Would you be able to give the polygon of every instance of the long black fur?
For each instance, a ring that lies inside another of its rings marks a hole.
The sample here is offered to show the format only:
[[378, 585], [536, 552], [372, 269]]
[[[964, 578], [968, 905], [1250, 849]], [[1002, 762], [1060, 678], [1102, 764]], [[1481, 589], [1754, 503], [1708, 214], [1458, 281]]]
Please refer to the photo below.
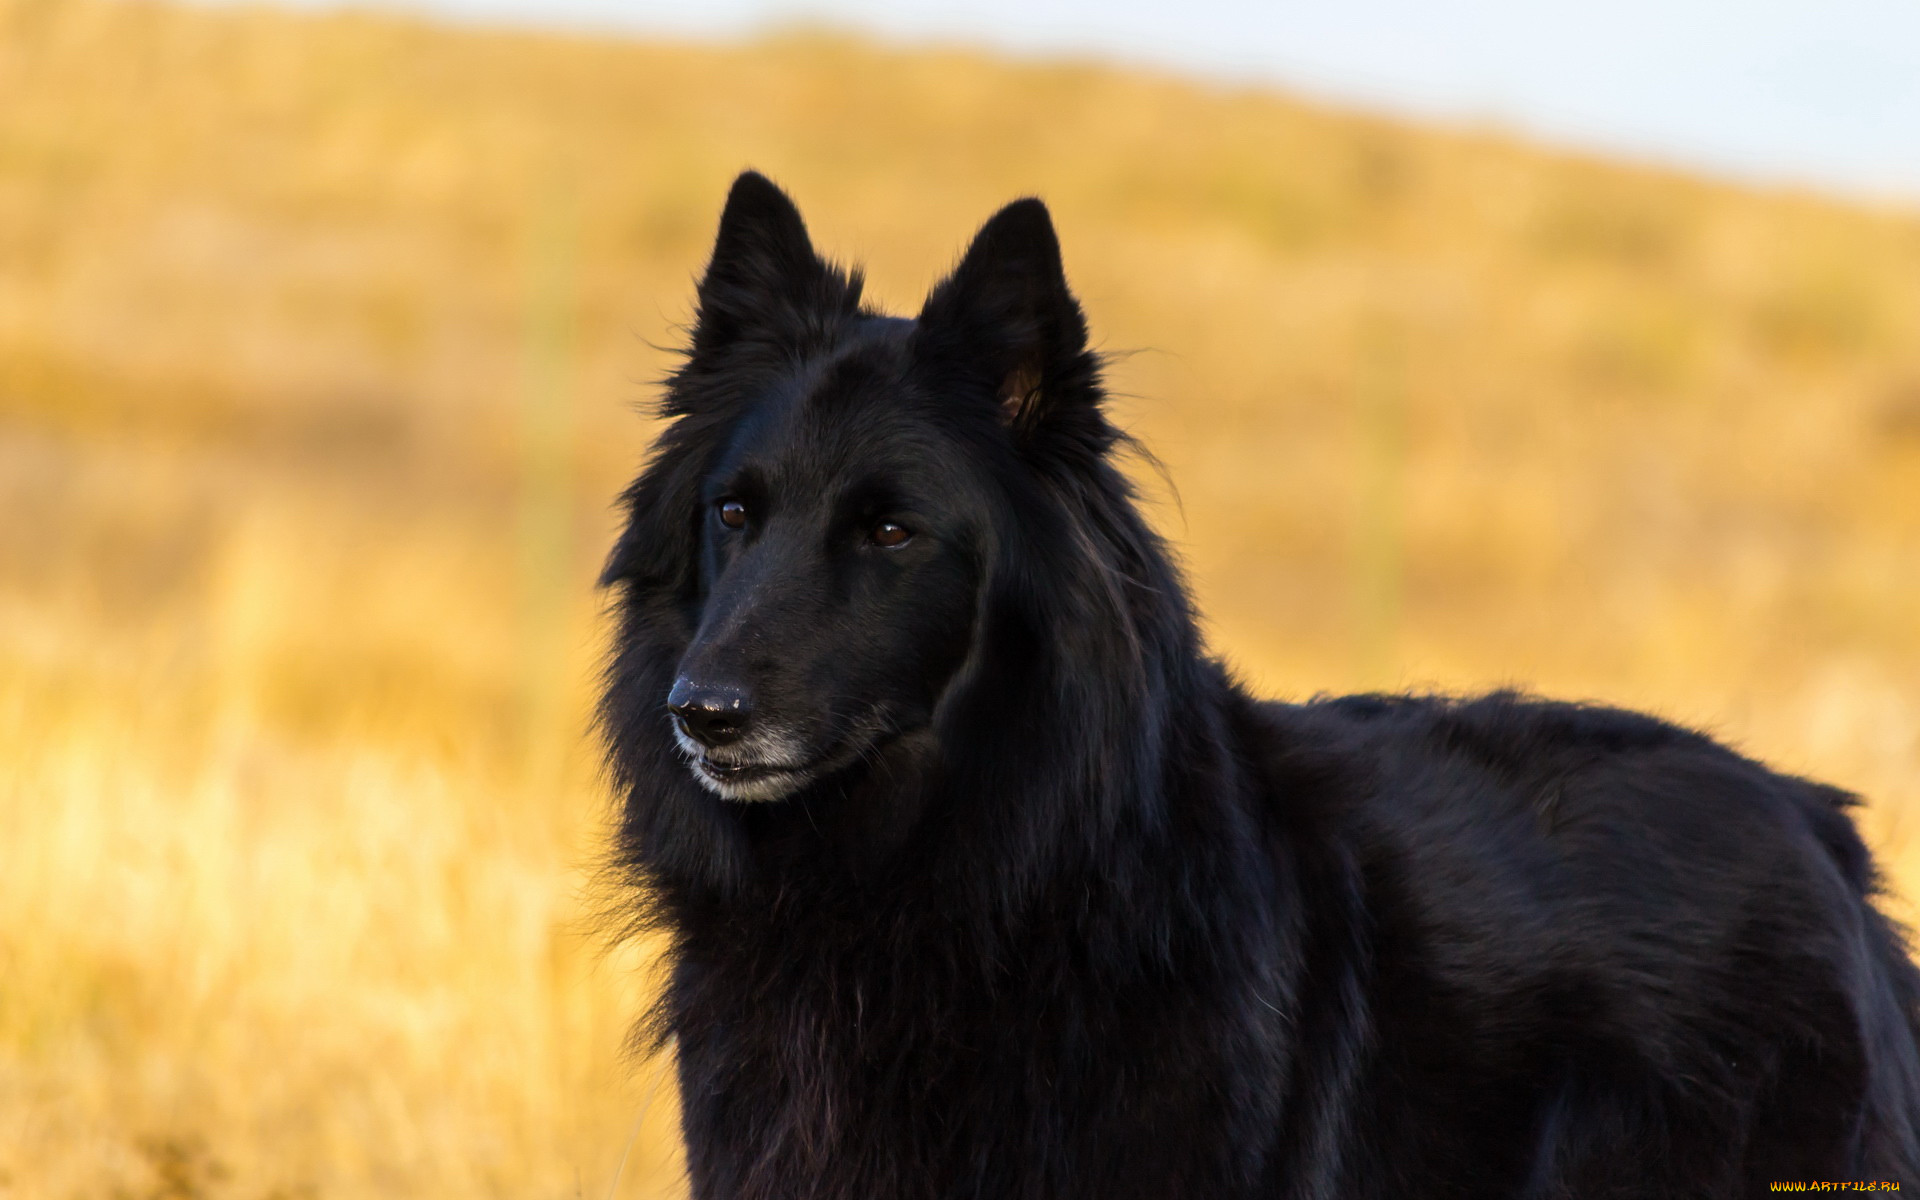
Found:
[[[1368, 696], [1286, 705], [1254, 701], [1204, 652], [1182, 581], [1111, 458], [1118, 442], [1045, 208], [1023, 199], [996, 215], [913, 321], [863, 308], [860, 278], [820, 261], [786, 195], [749, 172], [729, 196], [686, 359], [666, 388], [667, 429], [625, 500], [629, 520], [606, 569], [620, 619], [602, 715], [624, 807], [617, 854], [671, 948], [655, 1032], [676, 1047], [692, 1190], [703, 1200], [986, 1198], [1732, 1197], [1764, 1191], [1771, 1180], [1920, 1180], [1920, 983], [1898, 930], [1871, 905], [1875, 876], [1841, 791], [1773, 772], [1697, 734], [1633, 713], [1497, 694], [1471, 700]], [[736, 689], [784, 751], [714, 752], [708, 769], [816, 759], [777, 799], [723, 799], [665, 707], [676, 679]], [[913, 532], [905, 547], [882, 549], [865, 531], [889, 519]], [[730, 500], [750, 516], [739, 531], [714, 516]]]

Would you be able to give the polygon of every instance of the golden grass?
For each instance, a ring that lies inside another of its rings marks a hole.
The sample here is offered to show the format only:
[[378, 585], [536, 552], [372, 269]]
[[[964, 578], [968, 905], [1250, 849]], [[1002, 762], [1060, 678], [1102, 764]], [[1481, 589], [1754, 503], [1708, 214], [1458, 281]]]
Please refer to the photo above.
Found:
[[[0, 1142], [0, 1198], [608, 1196], [649, 1079], [618, 1061], [624, 1024], [642, 1004], [641, 951], [602, 960], [580, 913], [604, 804], [584, 733], [599, 626], [590, 583], [618, 489], [650, 433], [633, 408], [664, 368], [728, 178], [753, 163], [792, 187], [829, 252], [868, 263], [880, 297], [908, 308], [997, 203], [1029, 191], [1050, 199], [1101, 344], [1117, 351], [1123, 417], [1161, 453], [1183, 505], [1160, 510], [1188, 556], [1216, 646], [1269, 692], [1511, 683], [1648, 707], [1720, 731], [1766, 759], [1866, 791], [1865, 827], [1901, 883], [1920, 881], [1920, 615], [1920, 220], [1332, 112], [1284, 98], [1075, 65], [1016, 66], [965, 53], [894, 53], [809, 35], [725, 49], [439, 29], [403, 20], [59, 0], [0, 0]], [[651, 1112], [616, 1192], [628, 1198], [678, 1191], [670, 1095]]]

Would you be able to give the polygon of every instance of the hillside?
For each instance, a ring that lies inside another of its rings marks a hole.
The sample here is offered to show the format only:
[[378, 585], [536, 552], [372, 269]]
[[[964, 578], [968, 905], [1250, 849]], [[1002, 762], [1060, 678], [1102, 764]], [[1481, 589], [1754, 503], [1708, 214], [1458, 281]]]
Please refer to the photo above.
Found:
[[611, 530], [609, 503], [647, 445], [652, 384], [667, 368], [728, 180], [753, 164], [792, 190], [827, 253], [866, 264], [878, 299], [908, 312], [985, 216], [1016, 194], [1048, 199], [1128, 424], [1166, 464], [1141, 476], [1188, 561], [1216, 649], [1269, 693], [1511, 684], [1652, 708], [1869, 796], [1862, 822], [1903, 888], [1920, 877], [1920, 217], [1556, 153], [1492, 133], [1419, 128], [1263, 93], [1080, 65], [1016, 65], [965, 52], [899, 52], [815, 34], [720, 47], [457, 30], [392, 18], [75, 0], [0, 0], [0, 847], [0, 1196], [151, 1199], [677, 1195], [670, 1094], [634, 1124], [659, 1067], [621, 1064], [623, 1030], [644, 1002], [643, 946], [604, 955], [588, 913], [604, 800], [586, 730], [600, 627], [591, 581]]

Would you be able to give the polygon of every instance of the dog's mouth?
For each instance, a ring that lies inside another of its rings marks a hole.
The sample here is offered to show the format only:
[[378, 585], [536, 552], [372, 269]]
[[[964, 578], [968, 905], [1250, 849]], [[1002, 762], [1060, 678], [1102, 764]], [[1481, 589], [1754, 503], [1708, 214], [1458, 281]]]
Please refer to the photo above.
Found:
[[693, 757], [691, 764], [693, 771], [703, 784], [729, 799], [775, 799], [801, 786], [813, 776], [817, 763], [812, 762], [792, 765], [747, 762], [737, 763], [722, 763], [704, 754]]
[[729, 801], [762, 802], [781, 800], [823, 777], [845, 769], [859, 759], [875, 740], [870, 736], [852, 736], [839, 740], [823, 752], [804, 757], [805, 750], [793, 740], [776, 738], [773, 745], [757, 747], [768, 757], [732, 757], [743, 749], [734, 746], [720, 752], [728, 757], [716, 757], [710, 749], [699, 744], [675, 727], [675, 739], [695, 779], [709, 791]]
[[695, 763], [696, 768], [717, 782], [746, 782], [776, 774], [787, 773], [800, 769], [796, 768], [747, 763], [739, 764], [722, 764], [702, 755]]
[[812, 781], [828, 761], [822, 757], [804, 757], [802, 748], [783, 739], [757, 748], [764, 757], [750, 757], [747, 747], [729, 747], [723, 759], [690, 737], [675, 724], [674, 738], [694, 777], [706, 789], [727, 800], [740, 801], [771, 801], [781, 799]]

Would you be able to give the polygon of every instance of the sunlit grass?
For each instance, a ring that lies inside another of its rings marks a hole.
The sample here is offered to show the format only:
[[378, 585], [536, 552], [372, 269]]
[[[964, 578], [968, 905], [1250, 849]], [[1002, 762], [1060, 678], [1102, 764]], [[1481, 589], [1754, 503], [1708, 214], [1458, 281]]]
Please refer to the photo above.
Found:
[[983, 217], [1018, 193], [1048, 197], [1101, 346], [1116, 352], [1117, 411], [1163, 458], [1180, 503], [1147, 480], [1190, 565], [1215, 646], [1267, 692], [1510, 684], [1643, 706], [1723, 733], [1761, 757], [1865, 792], [1863, 825], [1902, 886], [1920, 873], [1920, 219], [1550, 154], [1489, 135], [1420, 130], [1268, 96], [1080, 66], [1012, 66], [961, 53], [896, 54], [811, 35], [728, 49], [449, 31], [397, 20], [60, 0], [0, 0], [0, 987], [0, 1197], [604, 1196], [677, 1191], [671, 1096], [633, 1123], [654, 1076], [620, 1059], [626, 1024], [644, 1002], [643, 949], [602, 959], [587, 912], [604, 806], [587, 726], [601, 604], [590, 587], [616, 493], [651, 431], [636, 409], [666, 365], [728, 179], [751, 163], [792, 188], [829, 254], [866, 262], [881, 300], [909, 310]]

